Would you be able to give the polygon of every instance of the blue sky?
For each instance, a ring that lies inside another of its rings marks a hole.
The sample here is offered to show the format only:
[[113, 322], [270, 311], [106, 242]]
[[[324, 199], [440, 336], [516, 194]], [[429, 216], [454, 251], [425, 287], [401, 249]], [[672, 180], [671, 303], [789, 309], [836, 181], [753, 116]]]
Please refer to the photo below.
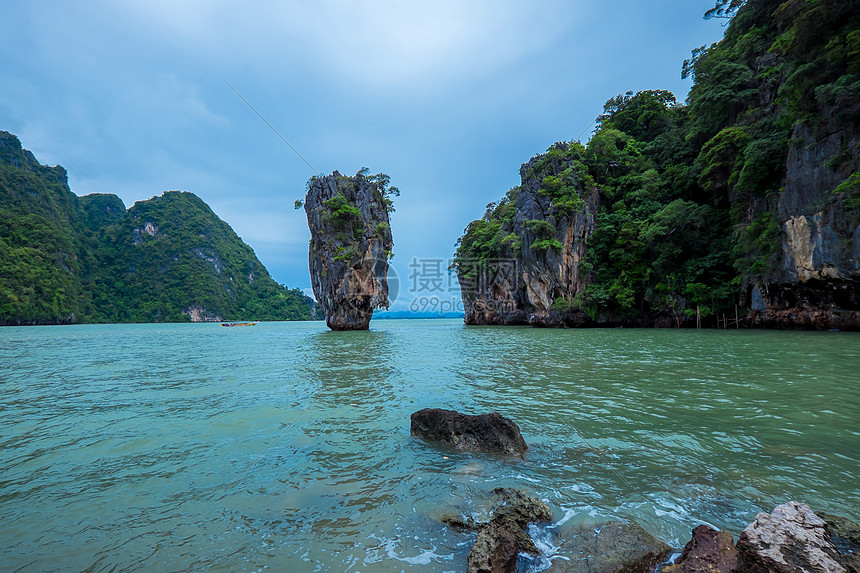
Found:
[[439, 1], [435, 2], [379, 1], [253, 2], [154, 0], [8, 2], [3, 10], [4, 30], [0, 40], [0, 128], [16, 134], [42, 163], [64, 165], [75, 194], [116, 193], [128, 205], [173, 189], [192, 191], [208, 203], [255, 251], [277, 282], [308, 289], [307, 243], [309, 234], [304, 213], [293, 208], [312, 172], [224, 83], [229, 81], [319, 172], [353, 174], [362, 167], [389, 174], [402, 193], [391, 220], [396, 252], [392, 270], [402, 279], [396, 310], [408, 307], [412, 258], [448, 261], [465, 226], [519, 181], [519, 165], [559, 140], [587, 139], [605, 100], [627, 90], [668, 89], [683, 101], [691, 84], [680, 78], [681, 63], [694, 48], [721, 39], [723, 22], [701, 19], [714, 0]]

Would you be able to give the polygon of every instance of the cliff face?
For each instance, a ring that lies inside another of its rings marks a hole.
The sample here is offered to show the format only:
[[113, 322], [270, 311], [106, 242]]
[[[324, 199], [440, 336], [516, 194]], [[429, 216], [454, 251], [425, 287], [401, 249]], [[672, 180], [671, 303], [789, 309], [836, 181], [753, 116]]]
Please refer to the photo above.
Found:
[[387, 274], [393, 243], [389, 220], [390, 200], [388, 195], [398, 193], [397, 189], [388, 186], [388, 177], [381, 174], [370, 176], [363, 170], [353, 177], [342, 176], [337, 170], [329, 176], [311, 178], [304, 205], [311, 234], [309, 249], [309, 265], [313, 290], [328, 325], [333, 330], [367, 330], [375, 308], [389, 308]]
[[[673, 95], [660, 90], [624, 94], [608, 100], [589, 143], [559, 143], [521, 167], [522, 185], [488, 210], [483, 219], [471, 223], [458, 244], [455, 260], [469, 324], [683, 326], [734, 326], [737, 315], [742, 326], [860, 329], [860, 11], [855, 0], [749, 0], [742, 2], [721, 43], [695, 50], [683, 70], [695, 80], [685, 105], [678, 105]], [[472, 276], [479, 267], [485, 268], [483, 284]]]
[[589, 280], [581, 265], [586, 252], [587, 239], [594, 229], [598, 195], [596, 188], [576, 178], [571, 160], [558, 151], [567, 150], [568, 146], [562, 144], [523, 165], [520, 170], [521, 182], [500, 205], [493, 205], [492, 210], [504, 217], [497, 232], [502, 238], [499, 245], [498, 257], [474, 257], [457, 259], [457, 270], [462, 289], [466, 324], [531, 324], [537, 326], [558, 326], [584, 323], [585, 317], [582, 312], [570, 313], [571, 301], [585, 290]]
[[772, 113], [779, 119], [793, 118], [780, 191], [767, 207], [747, 202], [748, 207], [760, 212], [769, 207], [779, 228], [775, 255], [759, 275], [746, 276], [747, 288], [740, 301], [749, 310], [752, 323], [760, 326], [821, 328], [860, 328], [860, 156], [860, 46], [857, 42], [860, 26], [859, 3], [823, 0], [811, 3], [783, 2], [758, 2], [738, 25], [740, 30], [749, 30], [767, 13], [777, 36], [766, 56], [759, 56], [755, 86], [761, 100], [773, 100]]
[[290, 290], [274, 282], [249, 247], [199, 198], [190, 193], [169, 192], [126, 208], [116, 195], [98, 194], [78, 197], [69, 189], [64, 168], [42, 166], [14, 135], [0, 131], [0, 324], [48, 324], [82, 322], [132, 322], [237, 319], [282, 320], [314, 318], [314, 302], [296, 289]]
[[[763, 326], [796, 326], [816, 328], [860, 328], [860, 214], [851, 199], [857, 195], [858, 134], [858, 124], [841, 125], [831, 120], [818, 133], [807, 125], [795, 128], [787, 158], [785, 186], [778, 199], [778, 219], [780, 226], [778, 258], [771, 271], [750, 286], [745, 298], [755, 324]], [[846, 156], [838, 163], [831, 160], [841, 154]], [[852, 114], [857, 115], [857, 103]]]

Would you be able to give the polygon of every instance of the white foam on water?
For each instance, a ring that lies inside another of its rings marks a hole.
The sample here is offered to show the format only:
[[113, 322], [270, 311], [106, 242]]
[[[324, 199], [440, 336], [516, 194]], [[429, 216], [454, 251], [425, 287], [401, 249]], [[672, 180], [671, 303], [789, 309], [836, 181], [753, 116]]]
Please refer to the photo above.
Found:
[[553, 524], [553, 526], [560, 526], [568, 521], [580, 511], [570, 508], [565, 510], [565, 514], [558, 521]]
[[521, 553], [518, 557], [517, 570], [526, 573], [539, 573], [546, 570], [552, 566], [553, 559], [560, 558], [567, 560], [568, 559], [558, 554], [560, 546], [555, 545], [557, 538], [552, 529], [555, 526], [538, 526], [534, 524], [529, 524], [527, 532], [534, 542], [539, 552], [537, 556]]
[[396, 548], [398, 541], [395, 537], [394, 539], [385, 540], [385, 548], [387, 557], [413, 565], [428, 565], [436, 561], [444, 560], [449, 561], [453, 559], [453, 555], [441, 555], [435, 552], [437, 548], [434, 544], [431, 549], [426, 549], [417, 555], [413, 556], [402, 556], [397, 554]]

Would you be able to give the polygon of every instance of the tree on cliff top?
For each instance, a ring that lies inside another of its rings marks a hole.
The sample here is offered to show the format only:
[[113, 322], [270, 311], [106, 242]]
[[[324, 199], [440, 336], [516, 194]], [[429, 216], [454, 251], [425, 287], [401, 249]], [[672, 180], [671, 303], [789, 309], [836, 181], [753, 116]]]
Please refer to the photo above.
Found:
[[729, 19], [745, 4], [747, 0], [717, 0], [714, 8], [708, 10], [704, 15], [705, 19], [718, 18], [725, 18]]

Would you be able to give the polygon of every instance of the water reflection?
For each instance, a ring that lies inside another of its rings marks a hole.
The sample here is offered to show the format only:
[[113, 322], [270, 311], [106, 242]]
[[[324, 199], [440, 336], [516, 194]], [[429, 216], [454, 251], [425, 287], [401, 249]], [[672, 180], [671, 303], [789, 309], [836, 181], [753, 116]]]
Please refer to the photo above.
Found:
[[283, 463], [278, 481], [279, 500], [289, 509], [283, 521], [290, 531], [289, 538], [282, 538], [279, 550], [290, 556], [290, 570], [310, 570], [316, 567], [340, 569], [350, 563], [359, 564], [382, 552], [390, 558], [405, 551], [396, 534], [404, 518], [412, 513], [412, 495], [419, 483], [403, 456], [404, 443], [408, 438], [400, 431], [403, 421], [396, 405], [405, 398], [395, 386], [397, 371], [395, 334], [385, 331], [358, 332], [317, 332], [310, 337], [297, 374], [314, 388], [303, 415], [292, 432], [295, 445], [292, 461]]
[[318, 332], [310, 337], [301, 372], [310, 379], [319, 382], [320, 388], [313, 399], [325, 402], [358, 402], [365, 401], [378, 402], [372, 397], [393, 398], [393, 392], [390, 380], [394, 372], [393, 347], [393, 335], [385, 331], [358, 331], [354, 332]]

